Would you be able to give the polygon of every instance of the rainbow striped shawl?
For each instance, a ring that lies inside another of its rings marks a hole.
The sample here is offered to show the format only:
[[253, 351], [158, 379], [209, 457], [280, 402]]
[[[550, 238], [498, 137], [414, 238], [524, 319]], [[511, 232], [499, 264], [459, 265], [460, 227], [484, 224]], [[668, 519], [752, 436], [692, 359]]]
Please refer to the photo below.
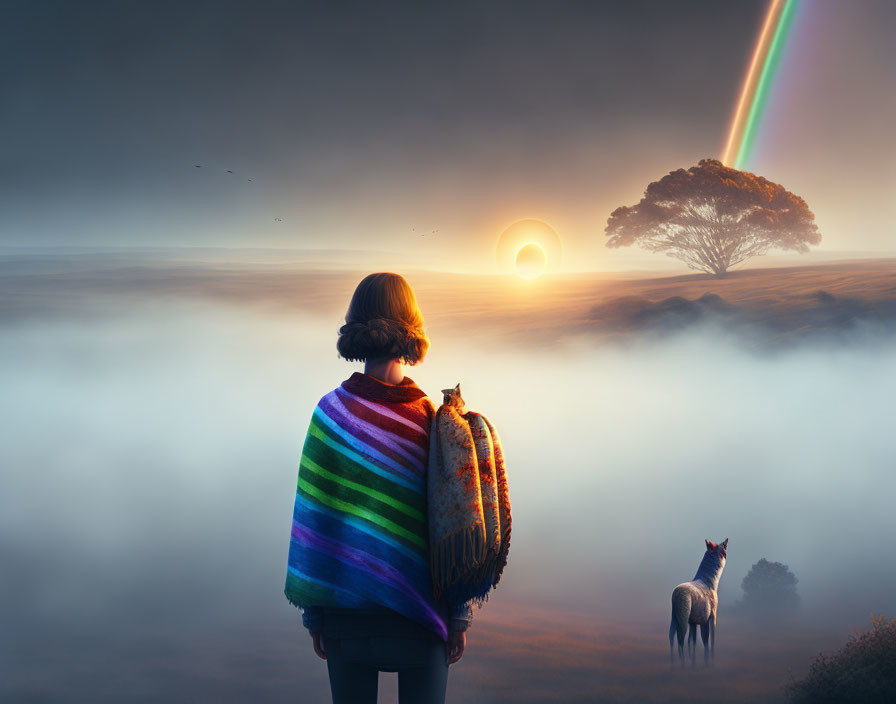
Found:
[[297, 606], [329, 606], [363, 608], [388, 607], [423, 625], [446, 639], [449, 613], [444, 603], [435, 601], [429, 559], [426, 479], [430, 426], [436, 408], [422, 390], [408, 377], [396, 386], [359, 372], [355, 374], [320, 399], [313, 413], [302, 451], [297, 483], [285, 591], [288, 601]]

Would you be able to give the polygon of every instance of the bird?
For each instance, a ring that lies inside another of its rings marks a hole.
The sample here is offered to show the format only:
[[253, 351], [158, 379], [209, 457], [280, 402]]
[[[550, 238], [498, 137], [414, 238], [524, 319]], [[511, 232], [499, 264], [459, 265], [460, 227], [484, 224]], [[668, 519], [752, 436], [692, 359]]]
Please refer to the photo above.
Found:
[[231, 173], [232, 175], [233, 171], [231, 170], [226, 170], [227, 173]]
[[253, 180], [251, 179], [247, 179], [247, 181], [251, 182]]
[[278, 222], [282, 222], [282, 219], [278, 217], [273, 219], [275, 220], [274, 221]]
[[195, 165], [195, 168], [201, 168], [201, 165]]

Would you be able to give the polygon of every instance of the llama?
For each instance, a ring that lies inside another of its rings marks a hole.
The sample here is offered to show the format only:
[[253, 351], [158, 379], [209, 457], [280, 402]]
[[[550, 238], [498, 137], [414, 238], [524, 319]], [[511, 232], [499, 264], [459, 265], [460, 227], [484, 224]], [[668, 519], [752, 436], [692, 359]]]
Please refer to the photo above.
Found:
[[706, 550], [693, 581], [680, 584], [672, 592], [672, 616], [669, 634], [671, 663], [674, 667], [674, 640], [677, 634], [679, 658], [683, 667], [685, 663], [684, 646], [685, 633], [690, 629], [688, 636], [688, 654], [694, 666], [696, 666], [696, 629], [699, 624], [704, 648], [704, 663], [709, 664], [710, 653], [714, 661], [715, 634], [718, 605], [717, 587], [726, 562], [728, 538], [719, 545], [706, 540]]

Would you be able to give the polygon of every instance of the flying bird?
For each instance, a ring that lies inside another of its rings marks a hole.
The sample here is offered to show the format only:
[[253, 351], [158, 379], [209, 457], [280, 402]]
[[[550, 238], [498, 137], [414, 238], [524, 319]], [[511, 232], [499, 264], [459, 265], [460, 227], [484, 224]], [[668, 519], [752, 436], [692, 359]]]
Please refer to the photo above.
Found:
[[233, 171], [231, 170], [226, 170], [227, 173], [233, 173]]
[[278, 222], [282, 222], [282, 219], [280, 218], [274, 218], [274, 221]]
[[195, 168], [201, 168], [201, 165], [195, 165]]

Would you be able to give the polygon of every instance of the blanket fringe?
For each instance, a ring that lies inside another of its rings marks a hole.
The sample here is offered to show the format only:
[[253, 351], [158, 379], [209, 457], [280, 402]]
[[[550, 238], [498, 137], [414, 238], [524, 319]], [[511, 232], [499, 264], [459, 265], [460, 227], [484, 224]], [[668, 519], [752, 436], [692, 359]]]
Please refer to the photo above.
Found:
[[485, 540], [485, 526], [480, 522], [444, 537], [430, 546], [430, 561], [435, 597], [439, 600], [444, 591], [467, 575], [472, 574], [485, 558], [486, 551]]

